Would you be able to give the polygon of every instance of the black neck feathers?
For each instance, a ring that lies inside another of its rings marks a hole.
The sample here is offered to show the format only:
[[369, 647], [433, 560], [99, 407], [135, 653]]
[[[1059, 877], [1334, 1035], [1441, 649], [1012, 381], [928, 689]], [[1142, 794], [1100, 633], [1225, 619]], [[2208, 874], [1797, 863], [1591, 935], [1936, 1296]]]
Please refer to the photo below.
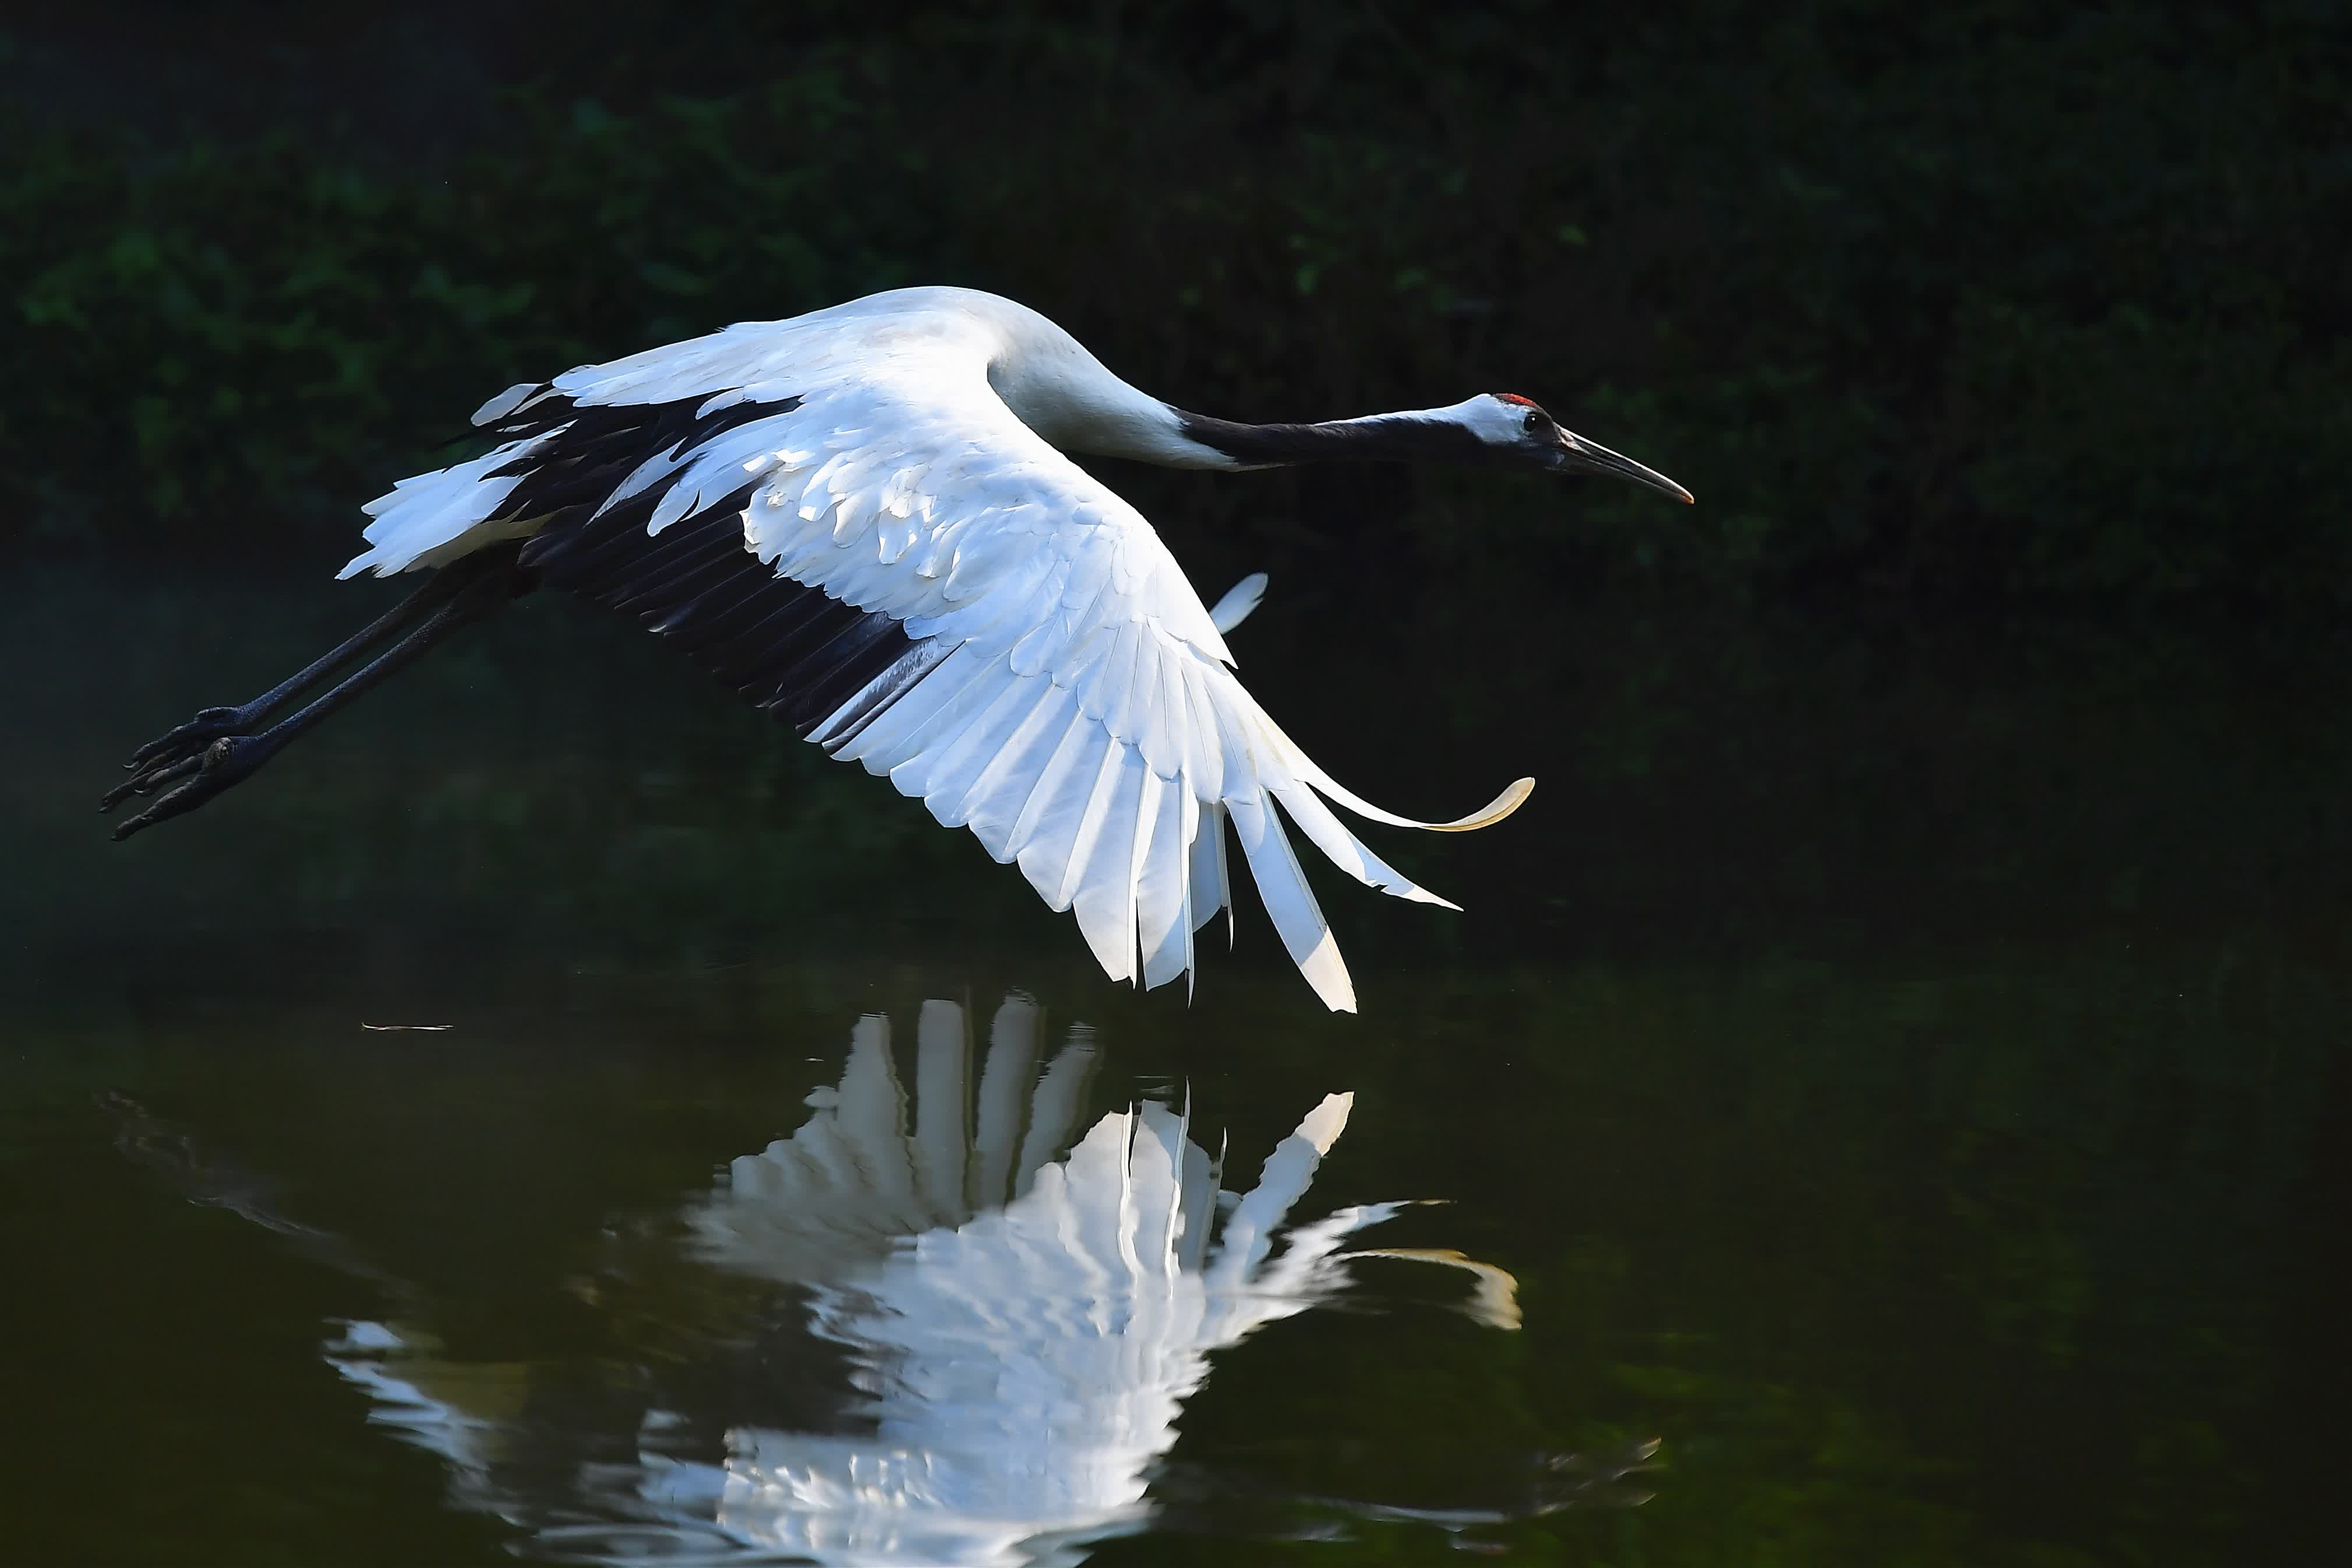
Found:
[[1473, 431], [1453, 421], [1401, 416], [1314, 424], [1250, 424], [1223, 420], [1180, 411], [1181, 433], [1190, 440], [1222, 453], [1242, 467], [1255, 468], [1334, 461], [1386, 461], [1418, 462], [1475, 459], [1486, 452], [1486, 446]]

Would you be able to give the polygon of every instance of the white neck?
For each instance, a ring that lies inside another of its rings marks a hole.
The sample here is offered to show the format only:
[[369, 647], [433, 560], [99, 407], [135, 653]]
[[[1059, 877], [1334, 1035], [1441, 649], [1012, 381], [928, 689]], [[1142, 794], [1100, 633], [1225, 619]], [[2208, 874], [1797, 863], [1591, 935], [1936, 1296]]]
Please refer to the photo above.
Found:
[[1017, 417], [1055, 447], [1069, 453], [1121, 458], [1170, 468], [1227, 470], [1302, 462], [1456, 458], [1516, 439], [1525, 414], [1485, 395], [1447, 407], [1405, 411], [1318, 424], [1248, 426], [1189, 415], [1125, 383], [1060, 327], [1033, 310], [996, 297], [959, 290], [954, 292], [957, 307], [985, 323], [994, 342], [988, 373], [991, 385]]
[[1069, 335], [1034, 312], [1024, 312], [1034, 321], [991, 362], [989, 376], [993, 388], [1015, 416], [1055, 447], [1070, 453], [1119, 458], [1180, 468], [1230, 469], [1242, 466], [1221, 452], [1185, 437], [1180, 412], [1119, 379]]

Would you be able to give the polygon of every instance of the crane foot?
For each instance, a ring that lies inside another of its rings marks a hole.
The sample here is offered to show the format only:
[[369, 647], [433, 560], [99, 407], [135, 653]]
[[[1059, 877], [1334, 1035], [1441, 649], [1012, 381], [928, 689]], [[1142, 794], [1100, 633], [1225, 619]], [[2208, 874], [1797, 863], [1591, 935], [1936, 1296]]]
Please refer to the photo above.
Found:
[[101, 811], [109, 810], [130, 794], [149, 794], [163, 785], [184, 780], [142, 811], [118, 824], [111, 837], [119, 842], [154, 824], [190, 812], [255, 773], [278, 748], [266, 737], [228, 736], [215, 739], [199, 753], [153, 766], [110, 792], [101, 803]]
[[193, 719], [141, 746], [124, 765], [127, 771], [147, 771], [156, 764], [174, 763], [199, 755], [204, 749], [217, 740], [250, 731], [259, 715], [243, 707], [215, 707], [200, 710]]

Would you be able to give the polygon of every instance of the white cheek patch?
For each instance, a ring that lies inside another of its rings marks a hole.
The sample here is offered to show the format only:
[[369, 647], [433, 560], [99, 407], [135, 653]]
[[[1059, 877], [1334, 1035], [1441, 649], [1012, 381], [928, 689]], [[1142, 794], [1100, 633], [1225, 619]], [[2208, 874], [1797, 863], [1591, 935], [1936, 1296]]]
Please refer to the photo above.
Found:
[[1531, 404], [1516, 404], [1492, 395], [1480, 395], [1447, 410], [1487, 445], [1516, 445], [1525, 438], [1527, 417], [1535, 406]]
[[1362, 416], [1331, 423], [1350, 425], [1408, 421], [1446, 423], [1468, 429], [1485, 445], [1516, 446], [1525, 439], [1525, 419], [1535, 405], [1514, 405], [1492, 394], [1482, 394], [1452, 405]]

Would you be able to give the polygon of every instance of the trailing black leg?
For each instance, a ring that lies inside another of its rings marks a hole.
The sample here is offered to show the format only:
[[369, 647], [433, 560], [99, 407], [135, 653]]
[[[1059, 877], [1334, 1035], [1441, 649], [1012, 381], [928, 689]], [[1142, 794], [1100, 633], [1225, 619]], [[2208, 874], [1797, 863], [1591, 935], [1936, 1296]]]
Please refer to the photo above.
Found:
[[[212, 741], [251, 731], [268, 716], [352, 660], [368, 655], [415, 625], [449, 598], [478, 570], [466, 570], [470, 558], [436, 572], [394, 608], [289, 679], [243, 704], [203, 709], [190, 721], [138, 748], [124, 767], [143, 776], [177, 763], [200, 756]], [[132, 790], [126, 788], [110, 792], [100, 809], [107, 809]]]
[[[240, 708], [208, 710], [165, 738], [169, 748], [142, 748], [140, 771], [103, 796], [100, 809], [106, 812], [131, 795], [148, 795], [167, 784], [178, 785], [118, 826], [112, 837], [119, 841], [152, 825], [194, 809], [254, 773], [288, 744], [460, 629], [494, 613], [529, 588], [531, 579], [515, 563], [513, 547], [497, 547], [445, 570], [402, 605], [291, 679]], [[204, 733], [203, 726], [212, 714], [249, 721], [279, 707], [351, 658], [366, 653], [396, 636], [398, 640], [276, 724], [254, 732]]]

